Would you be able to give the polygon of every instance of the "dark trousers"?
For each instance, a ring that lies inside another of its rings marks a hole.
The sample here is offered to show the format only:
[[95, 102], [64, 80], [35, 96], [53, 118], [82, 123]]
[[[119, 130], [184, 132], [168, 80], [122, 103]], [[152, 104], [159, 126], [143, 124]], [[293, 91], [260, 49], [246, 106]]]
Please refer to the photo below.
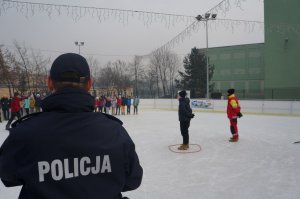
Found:
[[118, 104], [116, 107], [116, 115], [120, 115], [120, 106]]
[[19, 110], [18, 112], [11, 112], [11, 116], [6, 126], [6, 127], [10, 127], [10, 125], [16, 116], [18, 119], [21, 117]]
[[9, 109], [5, 108], [2, 109], [3, 112], [4, 120], [8, 120], [9, 118]]
[[138, 106], [134, 106], [134, 114], [138, 114]]
[[23, 110], [23, 108], [21, 108], [19, 112], [20, 112], [20, 116], [23, 116], [24, 115]]
[[130, 113], [131, 106], [129, 105], [127, 105], [127, 114], [131, 114]]
[[180, 128], [181, 134], [183, 138], [183, 144], [189, 144], [189, 133], [188, 129], [190, 125], [190, 121], [180, 121]]

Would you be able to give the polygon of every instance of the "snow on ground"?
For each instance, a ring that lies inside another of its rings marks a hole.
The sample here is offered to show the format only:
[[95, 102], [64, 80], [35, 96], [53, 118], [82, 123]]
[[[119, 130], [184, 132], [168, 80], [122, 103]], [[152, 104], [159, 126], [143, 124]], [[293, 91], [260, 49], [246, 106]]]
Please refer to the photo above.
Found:
[[[119, 116], [135, 143], [137, 152], [144, 170], [144, 177], [140, 189], [122, 194], [132, 199], [255, 199], [300, 199], [300, 144], [292, 144], [300, 139], [300, 117], [252, 115], [244, 114], [243, 118], [239, 119], [240, 142], [236, 143], [227, 142], [230, 136], [229, 123], [225, 113], [210, 113], [196, 112], [190, 128], [190, 143], [199, 144], [202, 149], [199, 153], [181, 154], [172, 152], [168, 149], [168, 145], [180, 144], [182, 140], [179, 129], [178, 115], [176, 111], [141, 110], [139, 115], [133, 115]], [[18, 197], [20, 187], [14, 188], [6, 188], [0, 183], [0, 199], [14, 199]], [[4, 129], [6, 123], [0, 123], [0, 145], [9, 134]]]

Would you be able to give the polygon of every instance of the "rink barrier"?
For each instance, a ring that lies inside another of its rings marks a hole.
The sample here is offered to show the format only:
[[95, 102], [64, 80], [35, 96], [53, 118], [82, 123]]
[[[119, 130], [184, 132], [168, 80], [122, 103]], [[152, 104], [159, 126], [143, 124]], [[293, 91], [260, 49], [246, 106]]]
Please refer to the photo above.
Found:
[[[197, 149], [193, 151], [189, 150], [191, 149], [185, 150], [178, 150], [177, 148], [182, 144], [175, 144], [173, 145], [169, 145], [168, 148], [171, 152], [178, 153], [186, 154], [191, 153], [196, 153], [201, 151], [202, 149], [200, 145], [198, 144], [189, 144], [189, 146], [197, 146]], [[172, 147], [174, 147], [177, 149], [175, 150], [173, 150]]]
[[[239, 100], [241, 105], [243, 114], [263, 115], [284, 116], [293, 116], [300, 117], [300, 101], [278, 101], [256, 100]], [[178, 110], [178, 99], [141, 99], [139, 107], [141, 109], [149, 109], [170, 110]], [[226, 113], [227, 105], [227, 100], [209, 100], [212, 105], [211, 109], [201, 108], [192, 108], [194, 112], [222, 113]]]
[[[245, 115], [258, 115], [275, 116], [281, 116], [296, 117], [300, 117], [300, 114], [289, 114], [273, 113], [268, 113], [252, 112], [242, 112], [244, 116]], [[197, 112], [212, 113], [219, 113], [226, 114], [226, 111], [221, 111], [209, 110], [211, 111], [205, 110], [201, 110], [193, 109], [193, 112]], [[174, 111], [178, 111], [178, 109], [172, 109], [162, 108], [158, 108], [156, 109], [147, 109], [150, 110], [157, 110]], [[145, 110], [144, 108], [143, 110]]]

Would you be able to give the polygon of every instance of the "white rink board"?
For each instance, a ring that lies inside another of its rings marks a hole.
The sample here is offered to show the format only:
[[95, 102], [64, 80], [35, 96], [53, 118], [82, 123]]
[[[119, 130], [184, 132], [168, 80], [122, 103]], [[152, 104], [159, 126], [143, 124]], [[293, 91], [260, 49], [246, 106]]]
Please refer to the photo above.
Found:
[[[242, 108], [242, 112], [257, 113], [261, 113], [282, 114], [300, 114], [300, 101], [277, 101], [257, 100], [239, 100], [240, 104]], [[176, 99], [141, 99], [140, 102], [140, 108], [163, 109], [178, 109], [178, 100]], [[227, 104], [227, 100], [210, 100], [212, 104], [213, 108], [211, 109], [200, 109], [198, 110], [215, 111], [226, 111]], [[206, 101], [205, 99], [198, 99], [196, 100], [201, 100]]]

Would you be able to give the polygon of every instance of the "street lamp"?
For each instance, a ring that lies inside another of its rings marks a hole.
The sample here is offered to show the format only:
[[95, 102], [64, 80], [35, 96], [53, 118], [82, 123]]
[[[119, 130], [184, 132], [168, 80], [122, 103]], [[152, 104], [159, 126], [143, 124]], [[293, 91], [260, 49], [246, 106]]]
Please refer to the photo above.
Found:
[[79, 55], [80, 53], [80, 47], [84, 45], [84, 42], [80, 42], [76, 41], [75, 44], [75, 45], [79, 47]]
[[208, 49], [208, 21], [211, 20], [215, 20], [217, 16], [217, 14], [215, 14], [205, 13], [204, 17], [201, 16], [203, 15], [199, 15], [195, 18], [199, 21], [204, 21], [206, 26], [206, 63], [207, 61], [206, 66], [206, 74], [207, 80], [206, 84], [207, 83], [206, 87], [207, 91], [206, 94], [206, 98], [209, 99], [209, 66]]

